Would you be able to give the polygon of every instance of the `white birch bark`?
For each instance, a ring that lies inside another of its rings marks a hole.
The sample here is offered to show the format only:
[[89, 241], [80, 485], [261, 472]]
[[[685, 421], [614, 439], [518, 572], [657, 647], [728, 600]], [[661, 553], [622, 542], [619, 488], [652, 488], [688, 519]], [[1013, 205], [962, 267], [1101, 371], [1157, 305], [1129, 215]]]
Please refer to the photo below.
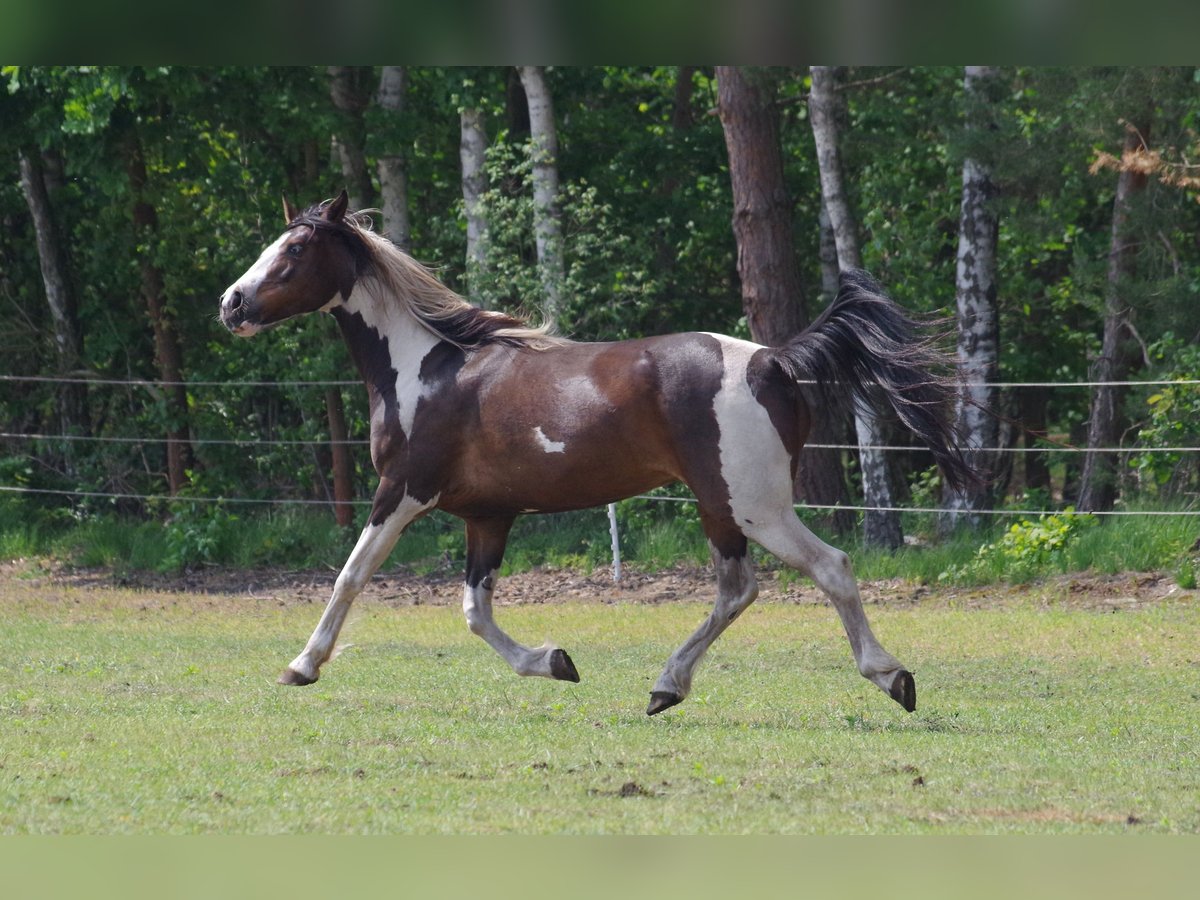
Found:
[[462, 173], [462, 190], [466, 223], [466, 266], [468, 295], [475, 304], [486, 307], [486, 299], [478, 288], [479, 276], [487, 271], [489, 235], [488, 221], [483, 201], [488, 185], [485, 163], [488, 140], [484, 127], [482, 111], [476, 107], [464, 107], [460, 114], [461, 133], [460, 154]]
[[[963, 164], [961, 213], [956, 272], [957, 359], [961, 386], [955, 413], [968, 459], [984, 477], [984, 484], [961, 491], [946, 488], [942, 497], [946, 514], [942, 527], [949, 527], [964, 519], [973, 529], [981, 525], [980, 511], [988, 508], [991, 502], [989, 482], [999, 441], [997, 420], [989, 411], [994, 407], [994, 384], [998, 371], [999, 335], [996, 295], [996, 256], [998, 224], [990, 203], [994, 190], [989, 169], [977, 159], [968, 157]], [[987, 102], [988, 81], [999, 76], [995, 67], [967, 66], [964, 76], [968, 129], [983, 129], [981, 109]]]
[[558, 200], [557, 135], [552, 100], [541, 66], [519, 66], [518, 73], [528, 102], [533, 160], [534, 227], [539, 269], [543, 286], [545, 315], [556, 323], [562, 312], [565, 265], [563, 250], [561, 216]]
[[[809, 109], [817, 155], [823, 201], [833, 236], [839, 270], [862, 268], [856, 224], [846, 195], [840, 157], [837, 97], [836, 90], [838, 74], [834, 67], [816, 66], [811, 68], [812, 82]], [[885, 445], [885, 432], [874, 413], [856, 410], [854, 415], [865, 506], [874, 508], [864, 513], [864, 538], [869, 545], [893, 549], [904, 543], [898, 512], [893, 510], [895, 493], [892, 488], [884, 452], [875, 448]]]
[[[410, 250], [410, 227], [406, 159], [400, 147], [389, 146], [386, 153], [379, 154], [376, 165], [382, 201], [382, 213], [384, 233], [398, 246], [406, 251]], [[383, 66], [377, 96], [378, 105], [389, 114], [398, 118], [403, 115], [405, 96], [407, 88], [406, 68], [401, 66]]]

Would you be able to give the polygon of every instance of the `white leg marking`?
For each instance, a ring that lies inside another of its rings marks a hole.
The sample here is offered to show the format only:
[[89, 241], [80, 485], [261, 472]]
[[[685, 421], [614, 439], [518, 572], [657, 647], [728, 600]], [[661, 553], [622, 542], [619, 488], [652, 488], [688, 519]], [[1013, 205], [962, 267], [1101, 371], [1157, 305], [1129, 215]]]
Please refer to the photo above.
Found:
[[552, 671], [551, 657], [559, 648], [549, 643], [537, 648], [530, 648], [518, 643], [497, 626], [493, 618], [492, 603], [495, 587], [496, 573], [494, 569], [475, 588], [468, 584], [464, 586], [463, 609], [470, 631], [479, 636], [501, 656], [518, 675], [528, 676], [559, 677]]
[[332, 657], [337, 639], [353, 600], [389, 554], [404, 529], [418, 514], [437, 503], [437, 497], [426, 503], [421, 503], [406, 495], [395, 511], [380, 525], [367, 524], [335, 583], [331, 598], [316, 628], [302, 652], [287, 667], [310, 682], [317, 679], [320, 667]]

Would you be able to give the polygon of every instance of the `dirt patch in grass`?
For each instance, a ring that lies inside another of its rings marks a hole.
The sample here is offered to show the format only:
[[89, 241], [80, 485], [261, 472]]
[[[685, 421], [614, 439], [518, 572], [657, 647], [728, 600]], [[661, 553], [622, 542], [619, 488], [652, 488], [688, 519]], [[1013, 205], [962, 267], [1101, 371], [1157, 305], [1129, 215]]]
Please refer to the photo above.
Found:
[[[11, 587], [25, 586], [16, 593], [45, 593], [67, 588], [113, 592], [153, 606], [155, 594], [203, 595], [206, 607], [248, 600], [284, 606], [310, 604], [325, 605], [337, 576], [335, 571], [207, 568], [172, 574], [143, 572], [121, 573], [106, 569], [77, 569], [53, 561], [24, 559], [0, 562], [0, 582]], [[969, 588], [919, 584], [898, 579], [860, 582], [864, 604], [872, 606], [991, 609], [1021, 602], [1102, 611], [1136, 610], [1174, 598], [1195, 596], [1196, 592], [1181, 589], [1172, 578], [1161, 573], [1094, 574], [1081, 572], [1020, 585], [999, 584]], [[544, 604], [566, 601], [578, 602], [656, 604], [682, 600], [714, 600], [715, 584], [711, 567], [687, 566], [649, 573], [628, 568], [616, 584], [607, 570], [538, 569], [500, 578], [495, 601], [497, 605]], [[360, 595], [360, 602], [392, 606], [459, 605], [462, 595], [461, 575], [449, 572], [421, 575], [400, 568], [377, 574]], [[759, 571], [760, 601], [822, 606], [829, 601], [809, 580], [797, 577], [781, 578], [776, 571]]]

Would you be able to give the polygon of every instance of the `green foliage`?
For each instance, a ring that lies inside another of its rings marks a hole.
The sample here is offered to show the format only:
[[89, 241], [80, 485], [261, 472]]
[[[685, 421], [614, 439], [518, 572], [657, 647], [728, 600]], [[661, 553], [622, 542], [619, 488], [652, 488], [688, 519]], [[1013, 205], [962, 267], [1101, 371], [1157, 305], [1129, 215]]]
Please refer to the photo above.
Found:
[[1095, 525], [1096, 517], [1086, 514], [1076, 514], [1073, 507], [1067, 507], [1063, 512], [1039, 516], [1035, 522], [1025, 518], [1009, 526], [998, 540], [981, 546], [972, 561], [964, 565], [951, 565], [938, 578], [943, 581], [976, 583], [1000, 577], [1013, 581], [1025, 581], [1063, 566], [1068, 548], [1084, 529]]
[[[313, 315], [247, 341], [232, 340], [214, 320], [216, 297], [280, 230], [279, 195], [303, 204], [333, 195], [345, 181], [329, 140], [337, 119], [321, 67], [6, 66], [0, 70], [0, 295], [5, 374], [59, 375], [33, 229], [16, 174], [18, 151], [43, 154], [53, 210], [77, 291], [84, 354], [72, 374], [87, 376], [88, 441], [39, 441], [5, 446], [0, 485], [156, 496], [164, 493], [165, 448], [158, 437], [181, 416], [156, 386], [109, 383], [160, 376], [142, 292], [142, 261], [155, 263], [189, 382], [351, 379], [353, 371], [335, 328]], [[899, 301], [918, 313], [952, 309], [962, 161], [968, 155], [991, 164], [998, 189], [1002, 380], [1084, 380], [1096, 348], [1103, 309], [1115, 174], [1088, 170], [1098, 151], [1117, 152], [1133, 109], [1153, 98], [1152, 147], [1175, 159], [1191, 154], [1200, 113], [1193, 68], [1005, 68], [991, 98], [985, 140], [964, 130], [962, 71], [957, 67], [851, 67], [847, 73], [844, 166], [867, 265]], [[701, 67], [549, 67], [559, 133], [559, 167], [568, 282], [561, 329], [583, 339], [611, 339], [685, 330], [744, 333], [725, 148], [712, 69]], [[492, 264], [479, 290], [489, 305], [537, 312], [541, 304], [531, 217], [527, 119], [510, 69], [409, 66], [405, 113], [398, 118], [370, 103], [365, 113], [368, 168], [384, 153], [401, 153], [407, 166], [414, 257], [436, 264], [451, 287], [464, 284], [458, 112], [466, 104], [481, 107], [488, 123]], [[196, 442], [189, 496], [313, 500], [328, 496], [330, 465], [322, 389], [194, 385], [183, 417]], [[1122, 289], [1157, 369], [1186, 378], [1200, 370], [1192, 336], [1200, 331], [1200, 209], [1191, 193], [1151, 179], [1129, 219], [1139, 276]], [[806, 305], [812, 316], [820, 307], [819, 222], [821, 196], [807, 113], [805, 71], [779, 72], [780, 139]], [[1145, 421], [1140, 448], [1196, 444], [1196, 391], [1132, 392], [1128, 418]], [[59, 385], [0, 381], [0, 431], [57, 434]], [[1183, 497], [1200, 485], [1196, 454], [1139, 453], [1132, 458], [1138, 489], [1153, 497]], [[225, 530], [244, 527], [201, 515], [170, 525], [171, 559], [188, 566], [222, 553]], [[676, 527], [685, 546], [703, 543], [692, 512], [681, 506], [682, 525], [622, 506], [629, 545], [668, 543]], [[1069, 436], [1088, 416], [1087, 392], [1062, 389], [1041, 400], [1049, 433]], [[98, 521], [111, 514], [155, 521], [153, 503], [78, 499], [64, 511], [70, 521]], [[363, 390], [343, 390], [352, 438], [368, 432]], [[365, 448], [354, 448], [355, 497], [368, 497], [375, 479]], [[462, 554], [445, 527], [427, 532], [447, 559]], [[937, 482], [916, 478], [914, 500], [938, 506]], [[154, 207], [155, 228], [133, 228], [135, 202]], [[1001, 413], [1021, 419], [1027, 393], [1000, 398]], [[146, 182], [139, 192], [131, 180], [131, 151], [144, 157]], [[603, 540], [568, 553], [590, 561], [604, 558]], [[932, 517], [911, 522], [921, 535], [933, 533]], [[909, 481], [920, 464], [898, 454]], [[1051, 497], [1062, 497], [1064, 476], [1057, 468]]]
[[[1138, 446], [1145, 448], [1200, 447], [1200, 383], [1160, 386], [1146, 398], [1147, 418], [1138, 433]], [[1176, 496], [1196, 489], [1200, 465], [1200, 456], [1193, 452], [1152, 452], [1148, 450], [1131, 455], [1130, 464], [1138, 474], [1143, 485], [1163, 496]], [[1168, 333], [1150, 348], [1152, 358], [1161, 365], [1160, 380], [1200, 380], [1200, 347], [1193, 343], [1186, 343]]]

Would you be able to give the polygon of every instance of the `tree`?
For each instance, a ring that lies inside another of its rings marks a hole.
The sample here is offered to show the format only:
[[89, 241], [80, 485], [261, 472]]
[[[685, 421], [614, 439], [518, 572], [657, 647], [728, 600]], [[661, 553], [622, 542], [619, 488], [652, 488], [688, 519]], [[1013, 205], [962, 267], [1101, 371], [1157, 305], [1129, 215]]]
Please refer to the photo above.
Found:
[[[41, 153], [36, 147], [26, 147], [18, 151], [21, 187], [34, 225], [41, 274], [54, 331], [56, 375], [79, 377], [82, 357], [83, 341], [78, 315], [78, 303], [61, 229], [56, 223], [44, 172]], [[77, 382], [66, 382], [57, 394], [60, 426], [65, 434], [86, 434], [90, 430], [85, 385]]]
[[[840, 75], [835, 67], [815, 66], [811, 68], [811, 89], [809, 111], [817, 154], [823, 204], [833, 237], [839, 269], [862, 269], [862, 262], [856, 224], [845, 189], [840, 155], [838, 82]], [[887, 444], [887, 431], [874, 413], [867, 410], [854, 410], [854, 421], [859, 447], [859, 459], [865, 505], [870, 508], [864, 514], [864, 537], [868, 545], [893, 549], [903, 545], [903, 536], [889, 469], [883, 451], [876, 449]]]
[[1001, 441], [995, 412], [995, 384], [999, 371], [999, 315], [997, 301], [997, 256], [998, 224], [994, 206], [996, 190], [990, 168], [981, 151], [986, 141], [994, 139], [995, 93], [1002, 84], [996, 67], [966, 66], [964, 76], [965, 120], [968, 140], [974, 144], [962, 164], [962, 196], [956, 274], [956, 302], [957, 354], [961, 389], [956, 405], [956, 416], [968, 460], [982, 476], [981, 483], [956, 490], [947, 486], [943, 495], [946, 527], [955, 524], [961, 515], [972, 528], [978, 528], [983, 520], [979, 513], [992, 505], [992, 475], [997, 471], [995, 450]]
[[[1104, 299], [1103, 335], [1099, 355], [1093, 362], [1091, 380], [1097, 383], [1092, 392], [1087, 437], [1088, 450], [1084, 459], [1078, 506], [1081, 511], [1106, 511], [1113, 507], [1117, 490], [1114, 454], [1103, 452], [1116, 446], [1118, 433], [1118, 401], [1122, 391], [1110, 382], [1121, 379], [1126, 370], [1122, 345], [1130, 331], [1130, 307], [1125, 295], [1136, 262], [1136, 245], [1131, 235], [1131, 209], [1135, 195], [1146, 188], [1146, 174], [1135, 167], [1122, 167], [1119, 174], [1113, 205]], [[1144, 105], [1127, 125], [1124, 141], [1124, 154], [1135, 153], [1146, 146], [1150, 130], [1150, 113], [1153, 108], [1148, 99], [1143, 99]]]
[[488, 189], [488, 180], [485, 165], [488, 142], [482, 110], [478, 105], [466, 105], [460, 109], [460, 150], [462, 193], [466, 223], [466, 278], [469, 295], [473, 302], [480, 303], [483, 295], [476, 289], [479, 277], [486, 272], [488, 261], [489, 227], [483, 199]]
[[373, 75], [372, 67], [329, 66], [328, 71], [330, 78], [330, 97], [338, 113], [338, 123], [335, 130], [334, 139], [350, 199], [351, 208], [357, 210], [374, 206], [375, 191], [368, 169], [366, 155], [366, 133], [365, 112], [370, 102], [369, 80]]
[[161, 380], [167, 423], [167, 477], [170, 494], [177, 494], [188, 484], [188, 473], [195, 461], [189, 435], [189, 406], [183, 371], [182, 352], [174, 315], [168, 304], [163, 271], [155, 260], [154, 249], [160, 240], [158, 213], [152, 201], [147, 166], [134, 111], [123, 103], [114, 113], [123, 147], [132, 202], [132, 222], [139, 241], [138, 265], [140, 274], [140, 294], [145, 304], [154, 335], [155, 355]]
[[538, 262], [543, 285], [545, 314], [552, 321], [557, 322], [562, 312], [563, 302], [562, 290], [565, 279], [561, 216], [559, 205], [558, 140], [552, 99], [542, 66], [520, 66], [518, 71], [528, 104], [533, 165], [534, 225]]
[[[384, 231], [396, 245], [407, 251], [410, 247], [410, 225], [408, 207], [407, 165], [404, 154], [395, 143], [389, 142], [386, 150], [378, 154], [377, 169], [383, 206], [382, 211]], [[407, 87], [406, 68], [401, 66], [383, 66], [377, 96], [378, 105], [388, 117], [397, 120], [403, 117]]]
[[[784, 182], [775, 78], [768, 72], [717, 66], [718, 110], [726, 141], [733, 201], [732, 225], [737, 247], [737, 268], [741, 283], [743, 304], [752, 337], [767, 346], [780, 346], [796, 335], [808, 321], [799, 270], [795, 259], [790, 199]], [[798, 475], [800, 491], [809, 503], [827, 505], [840, 504], [846, 497], [840, 462], [836, 450], [804, 450]], [[815, 422], [810, 437], [815, 443], [832, 443], [833, 432], [827, 427], [831, 417], [813, 407]], [[834, 520], [839, 530], [848, 529], [851, 518], [843, 511]]]

